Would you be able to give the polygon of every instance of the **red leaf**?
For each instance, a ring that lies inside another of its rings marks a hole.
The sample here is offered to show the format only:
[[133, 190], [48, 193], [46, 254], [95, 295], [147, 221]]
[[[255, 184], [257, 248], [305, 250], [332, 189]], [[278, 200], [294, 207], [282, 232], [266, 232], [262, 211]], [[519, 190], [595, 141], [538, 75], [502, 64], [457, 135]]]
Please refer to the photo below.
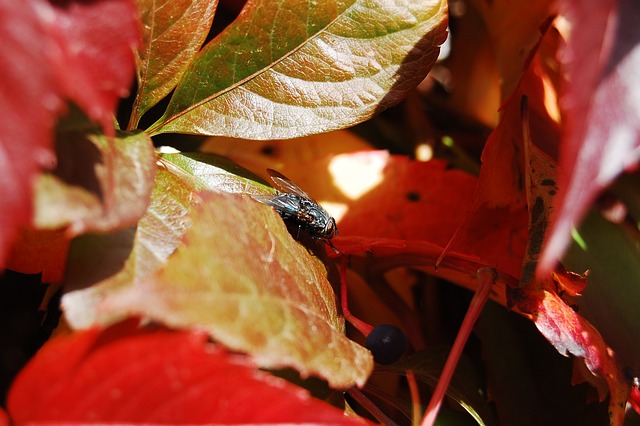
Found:
[[556, 198], [555, 222], [548, 237], [538, 268], [539, 273], [550, 269], [563, 254], [570, 241], [570, 232], [584, 214], [595, 197], [622, 172], [636, 167], [640, 156], [640, 111], [637, 107], [640, 95], [637, 89], [637, 77], [640, 70], [640, 27], [636, 24], [640, 19], [640, 3], [633, 0], [614, 1], [584, 0], [571, 0], [560, 3], [561, 12], [571, 31], [561, 56], [567, 80], [560, 98], [560, 104], [563, 111], [564, 129], [560, 155], [559, 193]]
[[636, 412], [636, 413], [640, 414], [640, 390], [636, 384], [632, 388], [629, 400], [630, 405], [631, 405]]
[[0, 5], [0, 38], [4, 41], [0, 45], [0, 135], [0, 186], [3, 192], [3, 207], [0, 211], [0, 265], [4, 264], [8, 244], [14, 239], [20, 226], [26, 224], [31, 216], [31, 180], [38, 169], [47, 165], [51, 166], [54, 160], [50, 145], [54, 114], [60, 110], [62, 103], [47, 63], [47, 45], [41, 41], [46, 37], [40, 18], [34, 11], [34, 1], [17, 2], [10, 0], [1, 0]]
[[73, 100], [85, 110], [90, 117], [100, 122], [107, 132], [113, 132], [112, 114], [119, 96], [126, 94], [132, 77], [134, 66], [132, 48], [138, 41], [138, 30], [132, 0], [94, 1], [84, 2], [58, 1], [55, 5], [43, 0], [28, 0], [20, 2], [0, 0], [0, 37], [3, 41], [0, 47], [0, 108], [3, 112], [0, 119], [0, 185], [3, 189], [3, 208], [0, 214], [0, 265], [4, 264], [8, 244], [15, 238], [20, 227], [27, 224], [32, 217], [31, 194], [33, 178], [40, 169], [53, 167], [55, 160], [51, 150], [52, 136], [51, 132], [56, 115], [62, 111], [64, 98]]
[[103, 126], [105, 133], [113, 132], [113, 115], [118, 99], [128, 94], [135, 66], [133, 52], [141, 40], [137, 18], [137, 10], [132, 0], [94, 0], [88, 1], [56, 0], [48, 13], [53, 13], [52, 20], [45, 21], [47, 34], [54, 50], [48, 58], [62, 95], [76, 102], [89, 116]]
[[[260, 367], [275, 369], [294, 368], [304, 377], [314, 375], [326, 380], [332, 388], [348, 389], [356, 385], [363, 387], [373, 368], [373, 358], [368, 350], [347, 338], [344, 333], [344, 319], [338, 314], [333, 289], [327, 278], [327, 266], [292, 239], [280, 216], [271, 208], [248, 197], [211, 191], [198, 194], [200, 202], [189, 215], [181, 218], [193, 222], [182, 238], [182, 244], [154, 274], [141, 274], [132, 281], [112, 281], [118, 291], [92, 294], [100, 297], [96, 312], [98, 321], [134, 313], [175, 328], [187, 328], [205, 331], [217, 341], [234, 350], [249, 353]], [[80, 313], [87, 308], [85, 300], [91, 293], [81, 292], [74, 302], [65, 296], [63, 305]]]
[[64, 277], [64, 273], [70, 240], [63, 230], [51, 231], [46, 230], [40, 231], [28, 229], [21, 229], [19, 239], [13, 246], [7, 260], [7, 269], [28, 274], [33, 274], [42, 273], [42, 281], [48, 283], [58, 283], [62, 281]]
[[[575, 356], [584, 359], [584, 363], [592, 374], [605, 380], [611, 395], [609, 405], [612, 424], [621, 424], [624, 416], [624, 408], [629, 392], [629, 386], [617, 359], [602, 337], [594, 327], [572, 309], [556, 294], [552, 292], [539, 290], [528, 294], [529, 302], [536, 304], [534, 319], [537, 328], [561, 354]], [[602, 401], [606, 395], [601, 394], [600, 397]]]
[[[470, 202], [477, 180], [472, 176], [458, 170], [447, 170], [447, 165], [444, 161], [417, 162], [401, 156], [390, 156], [387, 152], [377, 151], [336, 156], [333, 160], [329, 168], [343, 173], [341, 187], [348, 189], [348, 182], [352, 182], [352, 188], [356, 189], [358, 182], [357, 174], [364, 168], [370, 170], [369, 174], [361, 174], [360, 179], [366, 179], [377, 167], [381, 166], [379, 184], [358, 198], [350, 202], [348, 213], [339, 222], [341, 235], [367, 236], [377, 238], [390, 238], [404, 240], [424, 240], [444, 246], [461, 222], [470, 206]], [[350, 170], [354, 173], [348, 181], [346, 177], [346, 170]]]
[[356, 420], [345, 417], [341, 411], [321, 401], [312, 399], [305, 391], [287, 382], [257, 370], [242, 356], [228, 353], [221, 346], [208, 343], [204, 334], [189, 332], [175, 332], [157, 328], [136, 328], [136, 322], [129, 321], [104, 330], [95, 329], [51, 340], [44, 347], [19, 375], [12, 387], [8, 399], [8, 412], [14, 424], [41, 422], [111, 422], [171, 424], [309, 422], [339, 424], [362, 424]]
[[8, 415], [0, 406], [0, 426], [7, 426], [10, 424], [9, 421]]
[[[370, 244], [398, 245], [398, 241], [419, 241], [444, 247], [467, 216], [467, 212], [471, 209], [477, 178], [460, 171], [447, 169], [447, 164], [439, 160], [424, 162], [414, 161], [402, 156], [392, 156], [384, 151], [371, 151], [334, 156], [328, 163], [305, 163], [285, 168], [285, 173], [320, 202], [329, 201], [326, 208], [337, 217], [340, 234], [335, 241], [337, 248], [345, 253], [354, 253]], [[526, 210], [522, 208], [512, 213], [509, 209], [478, 206], [473, 218], [460, 233], [452, 248], [460, 254], [473, 256], [513, 276], [519, 276], [526, 237]], [[331, 207], [337, 207], [334, 213]]]
[[559, 266], [552, 274], [554, 282], [559, 286], [559, 292], [566, 292], [568, 295], [573, 297], [580, 296], [587, 286], [587, 273], [581, 274], [565, 270], [560, 264]]

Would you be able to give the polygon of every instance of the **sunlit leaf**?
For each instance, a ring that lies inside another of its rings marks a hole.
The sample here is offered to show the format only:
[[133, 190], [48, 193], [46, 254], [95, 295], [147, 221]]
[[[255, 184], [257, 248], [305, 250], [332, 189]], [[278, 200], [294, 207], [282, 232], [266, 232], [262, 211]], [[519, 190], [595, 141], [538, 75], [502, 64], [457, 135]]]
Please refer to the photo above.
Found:
[[[436, 259], [465, 218], [472, 204], [477, 178], [464, 172], [447, 168], [447, 163], [438, 159], [422, 163], [402, 156], [394, 156], [385, 151], [370, 151], [341, 155], [315, 162], [290, 164], [282, 171], [324, 206], [338, 220], [339, 236], [333, 241], [342, 252], [351, 253], [361, 251], [369, 244], [397, 245], [407, 247], [406, 244], [422, 243], [441, 248]], [[526, 239], [526, 209], [511, 211], [507, 208], [482, 207], [462, 231], [452, 248], [457, 253], [472, 257], [488, 266], [493, 266], [514, 276], [519, 276]]]
[[164, 116], [150, 129], [150, 133], [180, 132], [262, 139], [288, 138], [327, 131], [355, 124], [400, 101], [408, 91], [424, 78], [438, 56], [439, 46], [444, 40], [447, 15], [446, 3], [442, 1], [403, 1], [394, 4], [384, 1], [368, 2], [360, 0], [316, 2], [308, 1], [284, 4], [274, 0], [254, 0], [248, 2], [238, 18], [200, 53], [178, 86]]
[[[214, 189], [221, 192], [243, 194], [256, 194], [274, 195], [275, 191], [272, 187], [265, 184], [258, 176], [227, 159], [213, 154], [199, 153], [185, 153], [181, 154], [162, 154], [162, 157], [174, 166], [181, 168], [195, 179], [201, 183], [201, 189]], [[167, 165], [169, 163], [165, 162], [163, 164]]]
[[331, 386], [343, 388], [364, 383], [373, 366], [372, 357], [367, 350], [346, 338], [343, 319], [337, 314], [334, 291], [328, 281], [325, 266], [302, 246], [293, 241], [278, 214], [270, 208], [249, 198], [231, 194], [210, 193], [202, 194], [203, 202], [192, 213], [193, 224], [183, 238], [183, 243], [162, 269], [133, 286], [106, 297], [99, 309], [144, 315], [173, 327], [188, 327], [207, 331], [216, 340], [233, 349], [250, 353], [260, 366], [272, 368], [293, 367], [304, 376], [315, 375], [326, 379]]
[[143, 26], [143, 40], [137, 52], [137, 69], [138, 89], [129, 127], [135, 128], [141, 115], [167, 95], [176, 85], [199, 50], [209, 31], [218, 1], [204, 0], [167, 0], [163, 1], [147, 0], [137, 0]]
[[230, 353], [220, 346], [208, 342], [204, 333], [178, 332], [149, 327], [136, 329], [132, 321], [103, 330], [94, 329], [55, 339], [47, 344], [21, 373], [11, 389], [8, 401], [8, 412], [14, 424], [39, 423], [87, 424], [92, 423], [137, 424], [251, 424], [266, 423], [363, 424], [353, 418], [345, 417], [341, 410], [312, 398], [303, 390], [283, 380], [260, 371], [245, 357]]
[[94, 129], [62, 132], [58, 139], [57, 150], [58, 162], [53, 172], [41, 175], [36, 183], [35, 214], [34, 224], [39, 228], [48, 229], [68, 228], [70, 236], [79, 235], [88, 231], [108, 231], [125, 228], [136, 223], [146, 210], [153, 183], [156, 166], [154, 150], [150, 140], [146, 134], [120, 134], [113, 138], [109, 137]]
[[138, 281], [145, 278], [163, 265], [180, 243], [182, 237], [192, 222], [189, 213], [199, 199], [194, 192], [204, 189], [192, 176], [166, 166], [158, 167], [150, 203], [144, 215], [138, 222], [135, 228], [130, 228], [102, 235], [86, 235], [75, 239], [71, 247], [69, 265], [65, 282], [66, 293], [61, 300], [67, 320], [72, 327], [78, 329], [86, 328], [99, 324], [110, 324], [123, 318], [123, 313], [97, 309], [98, 305], [103, 298], [119, 289], [137, 285]]
[[234, 188], [244, 188], [247, 192], [266, 193], [271, 189], [242, 176], [248, 176], [247, 171], [221, 157], [199, 154], [191, 156], [184, 154], [164, 154], [164, 158], [160, 159], [149, 206], [135, 227], [103, 235], [86, 235], [75, 239], [71, 247], [69, 265], [65, 282], [66, 294], [61, 298], [67, 320], [74, 329], [87, 328], [97, 324], [110, 324], [123, 318], [123, 313], [98, 309], [98, 304], [102, 299], [116, 290], [135, 285], [164, 264], [180, 243], [183, 235], [192, 223], [191, 210], [200, 200], [196, 193], [210, 188], [232, 192]]

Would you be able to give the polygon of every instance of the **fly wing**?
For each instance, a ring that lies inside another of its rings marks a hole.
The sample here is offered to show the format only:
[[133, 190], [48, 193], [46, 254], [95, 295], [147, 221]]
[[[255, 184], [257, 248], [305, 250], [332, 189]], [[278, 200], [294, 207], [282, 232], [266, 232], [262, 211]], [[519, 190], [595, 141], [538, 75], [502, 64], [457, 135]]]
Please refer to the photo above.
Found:
[[267, 171], [274, 183], [277, 189], [279, 189], [284, 192], [295, 194], [303, 198], [316, 203], [313, 199], [287, 177], [275, 170], [271, 169], [267, 169]]
[[283, 194], [275, 196], [271, 195], [261, 195], [255, 194], [250, 197], [261, 203], [272, 207], [280, 214], [294, 214], [299, 208], [299, 202], [297, 203], [290, 197], [288, 197]]

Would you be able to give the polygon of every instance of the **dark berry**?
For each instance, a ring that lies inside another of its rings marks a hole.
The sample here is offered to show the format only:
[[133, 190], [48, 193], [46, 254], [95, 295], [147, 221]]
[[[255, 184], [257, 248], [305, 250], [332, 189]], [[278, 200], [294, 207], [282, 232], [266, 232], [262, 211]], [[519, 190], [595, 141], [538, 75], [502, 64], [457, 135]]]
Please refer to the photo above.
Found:
[[407, 345], [407, 340], [405, 334], [396, 326], [389, 324], [383, 324], [374, 328], [367, 337], [366, 342], [366, 347], [372, 352], [375, 362], [386, 365], [395, 362], [402, 356], [406, 349]]

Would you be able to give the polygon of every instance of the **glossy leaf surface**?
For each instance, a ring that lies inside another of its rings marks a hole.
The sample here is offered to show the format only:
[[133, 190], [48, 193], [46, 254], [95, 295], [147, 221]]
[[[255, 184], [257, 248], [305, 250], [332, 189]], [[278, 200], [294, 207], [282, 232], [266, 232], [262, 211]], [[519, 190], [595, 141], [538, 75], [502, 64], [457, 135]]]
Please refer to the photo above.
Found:
[[135, 128], [141, 115], [167, 95], [176, 85], [199, 50], [209, 31], [218, 1], [202, 0], [167, 0], [163, 1], [147, 0], [137, 0], [143, 27], [142, 42], [136, 56], [138, 89], [129, 128]]
[[239, 175], [248, 173], [223, 158], [198, 154], [193, 157], [203, 160], [199, 162], [187, 155], [177, 154], [164, 154], [164, 158], [160, 159], [149, 206], [135, 228], [130, 228], [106, 235], [88, 235], [75, 239], [71, 247], [70, 260], [64, 287], [68, 290], [62, 300], [67, 319], [73, 328], [87, 328], [97, 324], [109, 324], [123, 318], [122, 312], [97, 309], [101, 300], [117, 290], [137, 285], [150, 274], [164, 265], [168, 258], [180, 244], [183, 236], [192, 223], [191, 210], [200, 200], [196, 193], [211, 187], [232, 192], [234, 188], [244, 188], [247, 192], [268, 193], [270, 187], [262, 186], [249, 178], [242, 179]]
[[200, 198], [192, 196], [194, 192], [203, 189], [195, 180], [185, 180], [180, 173], [163, 166], [158, 168], [149, 206], [135, 228], [129, 228], [103, 235], [84, 235], [74, 240], [70, 250], [70, 258], [65, 283], [66, 294], [61, 299], [68, 323], [74, 328], [86, 328], [99, 324], [110, 324], [123, 318], [122, 313], [97, 309], [100, 301], [117, 290], [133, 286], [163, 265], [178, 246], [186, 230], [191, 224], [190, 211]]
[[238, 18], [200, 53], [178, 86], [164, 116], [150, 129], [151, 133], [180, 132], [262, 139], [289, 138], [345, 127], [367, 119], [375, 113], [399, 102], [407, 92], [424, 78], [436, 59], [440, 44], [444, 42], [447, 10], [443, 1], [404, 1], [392, 4], [385, 1], [368, 2], [359, 0], [316, 2], [306, 1], [285, 5], [273, 0], [253, 0], [248, 2]]

